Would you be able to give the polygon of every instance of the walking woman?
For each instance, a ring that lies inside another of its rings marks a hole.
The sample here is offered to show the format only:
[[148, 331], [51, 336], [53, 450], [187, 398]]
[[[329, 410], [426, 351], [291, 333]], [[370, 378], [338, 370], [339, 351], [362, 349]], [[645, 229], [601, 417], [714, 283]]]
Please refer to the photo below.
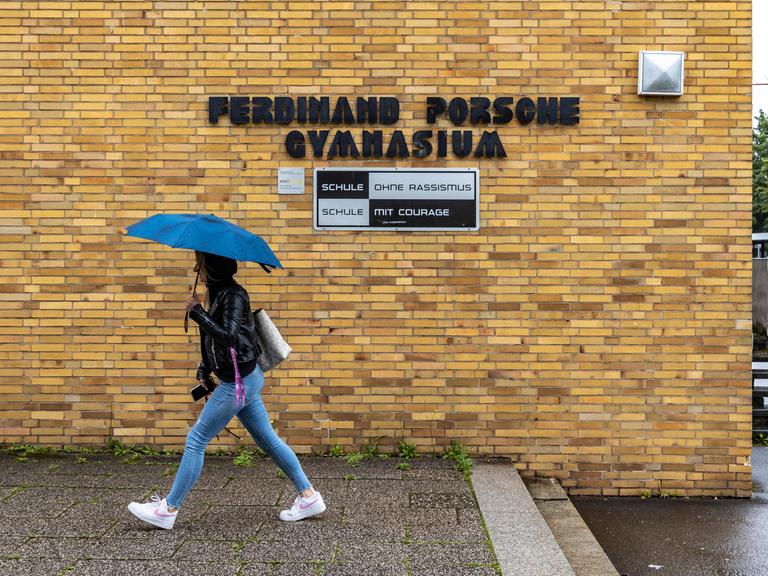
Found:
[[[265, 450], [292, 482], [298, 494], [291, 508], [280, 512], [280, 520], [295, 521], [321, 514], [326, 508], [321, 495], [312, 488], [294, 452], [274, 431], [261, 396], [264, 378], [257, 361], [259, 350], [254, 346], [251, 331], [255, 330], [248, 293], [232, 278], [237, 271], [237, 261], [208, 253], [196, 252], [196, 270], [207, 287], [208, 312], [194, 294], [185, 305], [190, 317], [200, 326], [202, 360], [196, 376], [200, 383], [215, 389], [203, 408], [199, 418], [187, 436], [185, 449], [171, 490], [163, 500], [156, 496], [148, 503], [131, 503], [128, 508], [139, 519], [164, 529], [172, 529], [181, 505], [199, 477], [203, 464], [205, 449], [213, 438], [236, 416], [250, 433], [259, 447]], [[244, 390], [240, 390], [236, 383], [236, 370], [241, 375]], [[211, 380], [211, 372], [221, 381], [216, 387]]]

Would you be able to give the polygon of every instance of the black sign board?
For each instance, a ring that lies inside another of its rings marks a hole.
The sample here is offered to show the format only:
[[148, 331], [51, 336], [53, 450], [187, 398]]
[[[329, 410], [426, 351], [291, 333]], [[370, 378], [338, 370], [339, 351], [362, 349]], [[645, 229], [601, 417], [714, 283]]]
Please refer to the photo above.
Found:
[[477, 168], [450, 169], [344, 168], [316, 168], [314, 172], [314, 228], [318, 230], [447, 230], [466, 231], [479, 229], [479, 177]]

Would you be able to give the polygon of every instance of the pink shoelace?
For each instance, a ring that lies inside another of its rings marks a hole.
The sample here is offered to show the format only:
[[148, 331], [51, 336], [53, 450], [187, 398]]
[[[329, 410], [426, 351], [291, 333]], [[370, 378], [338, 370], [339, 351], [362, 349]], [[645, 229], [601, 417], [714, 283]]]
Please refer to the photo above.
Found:
[[244, 384], [240, 374], [239, 369], [236, 358], [236, 355], [234, 347], [230, 347], [229, 349], [233, 364], [235, 373], [236, 397], [236, 407], [239, 408], [243, 406], [245, 399]]

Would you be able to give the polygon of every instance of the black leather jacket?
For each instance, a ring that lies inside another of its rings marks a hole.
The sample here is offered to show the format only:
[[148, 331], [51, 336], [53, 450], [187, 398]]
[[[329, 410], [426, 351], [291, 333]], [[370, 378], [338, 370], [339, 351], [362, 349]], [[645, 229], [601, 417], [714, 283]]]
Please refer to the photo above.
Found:
[[229, 382], [235, 381], [235, 374], [229, 349], [234, 346], [240, 374], [243, 378], [254, 370], [260, 350], [255, 346], [253, 336], [255, 328], [248, 295], [245, 289], [236, 283], [220, 290], [207, 313], [201, 305], [195, 306], [188, 315], [201, 327], [201, 343], [202, 361], [198, 369], [197, 377], [202, 380], [212, 372], [220, 379]]

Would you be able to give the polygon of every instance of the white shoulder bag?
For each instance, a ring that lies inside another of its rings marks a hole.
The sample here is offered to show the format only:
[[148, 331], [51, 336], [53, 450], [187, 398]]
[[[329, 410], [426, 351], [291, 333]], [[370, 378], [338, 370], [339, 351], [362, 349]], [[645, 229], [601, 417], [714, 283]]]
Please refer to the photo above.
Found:
[[262, 371], [266, 373], [284, 361], [293, 350], [284, 339], [277, 328], [263, 308], [261, 308], [253, 313], [255, 325], [255, 334], [261, 353], [258, 358], [258, 363]]

